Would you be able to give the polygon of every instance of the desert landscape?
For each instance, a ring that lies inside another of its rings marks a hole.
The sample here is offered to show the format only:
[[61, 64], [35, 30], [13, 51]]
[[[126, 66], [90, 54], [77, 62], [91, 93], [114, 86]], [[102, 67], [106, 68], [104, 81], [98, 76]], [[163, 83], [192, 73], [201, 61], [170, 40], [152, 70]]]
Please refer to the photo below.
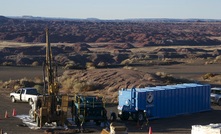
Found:
[[[216, 21], [182, 20], [169, 20], [165, 22], [164, 20], [154, 22], [137, 20], [112, 21], [90, 20], [48, 20], [20, 18], [7, 18], [2, 16], [0, 19], [1, 24], [0, 28], [1, 32], [0, 53], [1, 57], [0, 60], [2, 76], [1, 81], [2, 88], [10, 91], [22, 86], [28, 86], [21, 83], [28, 83], [32, 86], [37, 86], [41, 91], [42, 83], [42, 76], [41, 67], [45, 59], [45, 35], [44, 31], [45, 27], [50, 27], [50, 41], [52, 45], [53, 56], [56, 63], [59, 67], [60, 74], [59, 79], [62, 91], [67, 93], [82, 92], [92, 93], [104, 96], [113, 95], [108, 97], [113, 102], [117, 103], [117, 91], [122, 88], [129, 87], [140, 87], [162, 85], [199, 81], [200, 82], [207, 82], [211, 84], [220, 84], [218, 67], [221, 62], [221, 51], [220, 47], [221, 43], [220, 33], [221, 23]], [[10, 73], [14, 74], [16, 70], [20, 70], [21, 75], [10, 75]], [[21, 73], [23, 69], [31, 71]], [[9, 69], [6, 74], [5, 69]]]
[[[58, 66], [58, 80], [60, 84], [60, 92], [67, 94], [82, 93], [82, 94], [95, 95], [105, 97], [107, 102], [117, 105], [118, 101], [118, 91], [123, 88], [142, 87], [177, 84], [180, 83], [190, 83], [194, 82], [211, 84], [212, 87], [221, 86], [221, 74], [220, 70], [221, 60], [221, 21], [179, 20], [161, 20], [155, 21], [135, 20], [113, 21], [89, 20], [65, 20], [18, 18], [8, 18], [0, 15], [0, 91], [1, 95], [8, 96], [9, 93], [21, 87], [36, 87], [40, 93], [43, 89], [42, 70], [42, 65], [45, 60], [45, 32], [44, 30], [47, 26], [50, 30], [50, 40], [52, 47], [53, 57]], [[199, 123], [200, 120], [194, 121], [188, 118], [189, 123], [184, 127], [183, 134], [189, 132], [190, 122]], [[168, 133], [183, 133], [176, 128]], [[160, 133], [169, 128], [160, 129], [159, 123], [156, 127]], [[220, 111], [219, 107], [215, 106], [216, 111]], [[212, 115], [208, 114], [212, 118], [218, 115]], [[209, 118], [203, 123], [209, 123]]]

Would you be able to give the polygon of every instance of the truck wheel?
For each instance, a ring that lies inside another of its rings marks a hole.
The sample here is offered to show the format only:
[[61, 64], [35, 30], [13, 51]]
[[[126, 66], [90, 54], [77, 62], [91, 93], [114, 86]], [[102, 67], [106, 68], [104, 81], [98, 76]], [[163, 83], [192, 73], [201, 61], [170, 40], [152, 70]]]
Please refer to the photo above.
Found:
[[130, 115], [129, 114], [128, 112], [123, 112], [121, 116], [120, 117], [121, 120], [128, 120]]
[[13, 96], [12, 95], [11, 100], [14, 104], [16, 101], [15, 97]]
[[220, 107], [221, 105], [221, 99], [219, 99], [218, 104]]
[[131, 116], [134, 121], [137, 121], [138, 120], [138, 116], [137, 112], [133, 112], [132, 114], [131, 112]]
[[29, 99], [28, 100], [29, 105], [32, 105], [33, 104], [33, 100], [31, 98]]
[[144, 114], [141, 110], [139, 113], [138, 111], [138, 119], [139, 121], [143, 121], [144, 119]]
[[101, 122], [99, 121], [95, 121], [95, 122], [97, 126], [101, 125]]

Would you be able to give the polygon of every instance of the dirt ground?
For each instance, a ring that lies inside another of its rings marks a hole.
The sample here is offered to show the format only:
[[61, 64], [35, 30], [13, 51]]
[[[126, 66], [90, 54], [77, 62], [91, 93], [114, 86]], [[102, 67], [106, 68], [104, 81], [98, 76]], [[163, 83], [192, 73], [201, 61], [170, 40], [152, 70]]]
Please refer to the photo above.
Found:
[[[117, 123], [118, 122], [124, 123], [127, 127], [128, 128], [128, 132], [132, 134], [143, 134], [148, 132], [148, 128], [151, 127], [154, 134], [190, 134], [191, 132], [191, 126], [194, 125], [207, 125], [211, 123], [220, 123], [221, 117], [220, 118], [221, 112], [221, 107], [216, 105], [212, 105], [211, 110], [212, 111], [209, 111], [198, 113], [167, 118], [154, 120], [151, 120], [148, 126], [143, 126], [141, 130], [141, 127], [137, 125], [137, 123], [131, 120], [124, 122], [123, 122], [118, 119]], [[0, 101], [5, 103], [0, 103], [0, 129], [1, 129], [8, 134], [25, 134], [23, 133], [32, 134], [39, 134], [44, 132], [46, 130], [32, 130], [27, 127], [23, 126], [21, 120], [15, 117], [11, 117], [13, 107], [14, 109], [15, 107], [17, 115], [21, 115], [23, 114], [27, 115], [30, 108], [30, 106], [26, 103], [13, 103], [11, 102], [9, 97], [0, 95]], [[94, 126], [87, 128], [87, 130], [90, 130], [90, 133], [95, 133], [99, 134], [100, 133], [102, 128], [100, 127]], [[109, 111], [116, 111], [117, 106], [113, 106], [108, 106], [107, 109]], [[10, 117], [5, 119], [4, 117], [5, 111], [7, 111]]]

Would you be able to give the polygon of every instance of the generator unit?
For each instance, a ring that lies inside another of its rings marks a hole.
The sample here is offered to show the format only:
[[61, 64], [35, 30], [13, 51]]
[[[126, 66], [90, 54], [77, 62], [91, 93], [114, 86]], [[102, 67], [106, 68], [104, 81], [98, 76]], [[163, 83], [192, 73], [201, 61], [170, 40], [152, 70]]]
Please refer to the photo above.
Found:
[[79, 116], [83, 116], [85, 122], [92, 121], [96, 122], [97, 126], [98, 125], [102, 122], [106, 121], [107, 119], [107, 112], [105, 108], [105, 104], [103, 98], [101, 97], [93, 96], [89, 96], [76, 94], [72, 99], [72, 113], [75, 118], [75, 121], [77, 121]]
[[118, 116], [123, 120], [128, 120], [130, 116], [134, 120], [143, 120], [146, 118], [150, 119], [163, 118], [170, 117], [183, 114], [187, 114], [205, 111], [211, 110], [210, 99], [210, 93], [211, 87], [207, 84], [188, 83], [186, 84], [182, 84], [162, 86], [151, 87], [141, 88], [123, 89], [119, 91], [119, 95]]

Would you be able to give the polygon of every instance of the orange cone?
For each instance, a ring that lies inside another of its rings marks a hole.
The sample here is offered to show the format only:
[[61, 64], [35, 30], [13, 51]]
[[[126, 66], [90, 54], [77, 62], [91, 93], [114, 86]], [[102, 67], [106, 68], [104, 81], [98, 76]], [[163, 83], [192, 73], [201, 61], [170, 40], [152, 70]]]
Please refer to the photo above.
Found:
[[5, 113], [5, 118], [9, 118], [7, 111]]
[[12, 116], [16, 116], [16, 112], [15, 107], [12, 112]]
[[149, 127], [149, 134], [152, 134], [152, 129], [153, 128]]

